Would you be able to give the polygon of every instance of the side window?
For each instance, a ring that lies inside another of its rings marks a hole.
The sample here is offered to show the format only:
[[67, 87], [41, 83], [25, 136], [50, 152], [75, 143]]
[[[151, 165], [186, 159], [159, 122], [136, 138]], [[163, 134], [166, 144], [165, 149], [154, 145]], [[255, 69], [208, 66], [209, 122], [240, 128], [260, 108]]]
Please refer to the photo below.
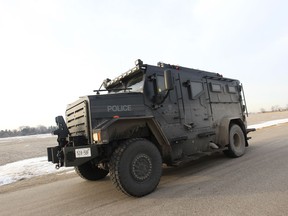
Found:
[[227, 89], [228, 93], [235, 93], [233, 94], [237, 93], [236, 88], [235, 86], [231, 86], [227, 85]]
[[220, 84], [210, 83], [210, 88], [212, 92], [222, 92], [222, 89]]
[[202, 82], [191, 81], [187, 81], [185, 84], [187, 88], [188, 92], [189, 99], [193, 100], [194, 99], [195, 99], [201, 95], [204, 91], [203, 84]]
[[200, 95], [203, 91], [203, 84], [200, 82], [191, 82], [192, 100], [193, 99]]
[[148, 77], [149, 81], [151, 81], [153, 83], [154, 93], [156, 95], [164, 91], [165, 89], [164, 76], [162, 75], [152, 74], [152, 75]]
[[157, 93], [160, 93], [165, 90], [164, 77], [165, 76], [157, 75], [156, 79]]

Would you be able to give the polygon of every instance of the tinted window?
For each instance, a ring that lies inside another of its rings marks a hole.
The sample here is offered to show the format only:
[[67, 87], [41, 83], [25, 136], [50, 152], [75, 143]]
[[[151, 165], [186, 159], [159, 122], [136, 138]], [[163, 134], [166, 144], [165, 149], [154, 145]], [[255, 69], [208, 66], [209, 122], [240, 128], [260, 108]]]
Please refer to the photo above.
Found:
[[221, 85], [220, 84], [210, 83], [211, 89], [211, 91], [216, 92], [222, 92]]
[[234, 86], [227, 86], [227, 89], [229, 93], [236, 93], [237, 91], [236, 92], [236, 87]]
[[203, 84], [200, 82], [191, 82], [190, 85], [191, 85], [192, 97], [193, 98], [194, 98], [199, 95], [199, 94], [203, 92]]
[[164, 77], [165, 76], [162, 76], [158, 75], [157, 78], [157, 92], [159, 93], [165, 90]]

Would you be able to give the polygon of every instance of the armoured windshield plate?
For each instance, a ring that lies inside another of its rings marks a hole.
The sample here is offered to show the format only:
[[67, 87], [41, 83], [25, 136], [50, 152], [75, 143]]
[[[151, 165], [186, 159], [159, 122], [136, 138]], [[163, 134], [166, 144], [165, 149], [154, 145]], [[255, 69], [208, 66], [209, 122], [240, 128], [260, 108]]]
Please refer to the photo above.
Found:
[[114, 85], [115, 85], [122, 79], [132, 75], [138, 71], [139, 71], [139, 67], [137, 66], [128, 71], [124, 73], [112, 80], [107, 83], [107, 87], [105, 88], [109, 88], [108, 89]]

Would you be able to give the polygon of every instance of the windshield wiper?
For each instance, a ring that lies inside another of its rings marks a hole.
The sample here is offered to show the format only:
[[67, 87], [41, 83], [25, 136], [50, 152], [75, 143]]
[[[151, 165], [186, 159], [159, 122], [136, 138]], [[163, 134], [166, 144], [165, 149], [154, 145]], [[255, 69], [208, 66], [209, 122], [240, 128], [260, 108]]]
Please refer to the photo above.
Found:
[[[104, 80], [100, 86], [98, 90], [93, 90], [94, 93], [95, 91], [98, 96], [100, 93], [100, 92], [105, 91], [111, 92], [112, 91], [123, 91], [121, 90], [125, 91], [128, 90], [132, 90], [132, 88], [115, 88], [107, 89], [107, 83], [111, 81], [108, 77], [107, 79]], [[101, 89], [102, 87], [103, 85], [105, 88], [106, 89]]]
[[114, 88], [110, 89], [103, 89], [93, 90], [94, 93], [95, 91], [98, 96], [100, 93], [100, 92], [105, 91], [111, 92], [112, 91], [123, 91], [121, 90], [125, 91], [128, 90], [132, 90], [132, 88]]

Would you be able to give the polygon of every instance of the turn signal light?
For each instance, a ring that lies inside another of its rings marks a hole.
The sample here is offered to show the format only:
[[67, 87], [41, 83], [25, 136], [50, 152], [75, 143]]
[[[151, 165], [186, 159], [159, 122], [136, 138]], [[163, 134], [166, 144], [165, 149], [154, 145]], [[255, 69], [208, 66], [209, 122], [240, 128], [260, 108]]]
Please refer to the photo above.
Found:
[[101, 132], [97, 132], [93, 134], [93, 140], [97, 142], [101, 141]]

